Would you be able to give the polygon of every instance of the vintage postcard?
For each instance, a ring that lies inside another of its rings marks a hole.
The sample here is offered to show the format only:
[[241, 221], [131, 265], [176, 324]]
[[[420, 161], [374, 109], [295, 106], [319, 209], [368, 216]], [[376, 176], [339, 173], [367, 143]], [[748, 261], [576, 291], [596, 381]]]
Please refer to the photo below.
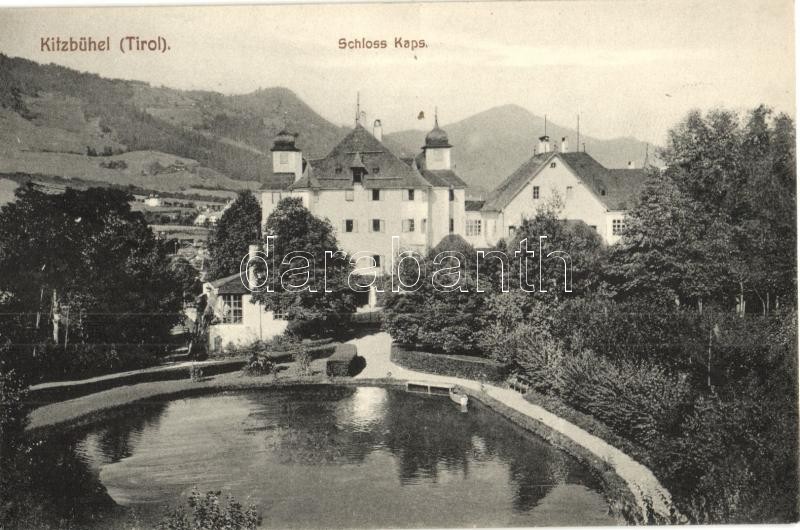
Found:
[[0, 21], [0, 528], [68, 529], [445, 528], [798, 522], [797, 204], [794, 4], [789, 0], [623, 1], [460, 2], [187, 6], [1, 8]]

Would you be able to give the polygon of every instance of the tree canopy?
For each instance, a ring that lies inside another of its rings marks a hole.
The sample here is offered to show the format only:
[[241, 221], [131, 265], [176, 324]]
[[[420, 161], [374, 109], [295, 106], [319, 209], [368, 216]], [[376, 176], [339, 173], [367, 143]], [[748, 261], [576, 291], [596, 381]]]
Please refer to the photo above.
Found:
[[240, 192], [234, 202], [223, 213], [216, 225], [209, 240], [208, 246], [210, 257], [208, 276], [210, 280], [231, 275], [239, 272], [241, 261], [247, 254], [249, 245], [259, 243], [261, 239], [261, 209], [258, 201], [251, 191], [245, 190]]
[[794, 124], [787, 115], [774, 116], [770, 109], [760, 106], [742, 118], [732, 111], [715, 110], [703, 115], [696, 110], [669, 132], [669, 142], [662, 154], [668, 166], [662, 175], [654, 170], [637, 206], [628, 213], [622, 242], [613, 248], [608, 273], [622, 298], [656, 292], [670, 295], [682, 303], [694, 303], [701, 309], [703, 301], [745, 312], [748, 298], [759, 301], [764, 314], [775, 307], [779, 299], [794, 299], [796, 288], [796, 190]]
[[0, 332], [17, 345], [50, 342], [57, 344], [76, 343], [121, 343], [139, 345], [157, 345], [166, 342], [171, 329], [181, 318], [182, 302], [181, 282], [186, 283], [185, 275], [172, 268], [165, 245], [156, 239], [140, 214], [131, 211], [128, 193], [108, 188], [96, 188], [80, 191], [68, 188], [63, 194], [48, 194], [28, 185], [17, 190], [16, 200], [0, 209], [0, 306], [5, 316]]
[[[268, 217], [265, 226], [265, 236], [272, 236], [272, 244], [269, 249], [270, 267], [274, 267], [266, 278], [272, 292], [265, 291], [254, 294], [253, 299], [264, 303], [266, 308], [284, 313], [290, 321], [290, 330], [302, 335], [321, 334], [335, 330], [355, 309], [355, 293], [348, 285], [348, 278], [351, 268], [349, 259], [335, 253], [339, 249], [334, 230], [329, 221], [318, 218], [303, 206], [301, 198], [282, 198]], [[335, 254], [326, 259], [326, 251]], [[293, 287], [305, 286], [299, 290]]]

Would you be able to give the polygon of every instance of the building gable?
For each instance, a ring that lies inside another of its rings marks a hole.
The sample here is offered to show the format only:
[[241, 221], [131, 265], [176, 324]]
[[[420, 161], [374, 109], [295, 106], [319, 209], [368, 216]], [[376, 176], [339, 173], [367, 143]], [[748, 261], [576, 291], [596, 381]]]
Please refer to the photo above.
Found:
[[290, 188], [295, 189], [311, 188], [318, 189], [353, 189], [352, 165], [354, 158], [358, 157], [363, 165], [365, 173], [361, 183], [365, 189], [398, 188], [427, 188], [429, 184], [416, 169], [403, 162], [382, 143], [359, 124], [324, 158], [310, 162], [311, 170]]

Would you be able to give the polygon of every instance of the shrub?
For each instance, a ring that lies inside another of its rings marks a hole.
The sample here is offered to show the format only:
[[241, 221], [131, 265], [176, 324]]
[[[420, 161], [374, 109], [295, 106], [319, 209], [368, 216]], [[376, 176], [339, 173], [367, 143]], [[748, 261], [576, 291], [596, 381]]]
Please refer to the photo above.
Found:
[[[545, 393], [554, 392], [562, 373], [565, 353], [561, 342], [551, 338], [543, 338], [535, 337], [527, 340], [522, 339], [514, 352], [514, 363], [525, 373], [534, 390]], [[525, 325], [520, 326], [524, 331]]]
[[79, 343], [71, 344], [66, 347], [50, 343], [44, 343], [36, 346], [37, 353], [35, 357], [30, 357], [31, 366], [30, 373], [38, 377], [40, 381], [50, 381], [91, 377], [104, 374], [153, 366], [158, 363], [162, 347], [131, 344], [85, 344]]
[[190, 378], [193, 382], [198, 382], [202, 380], [203, 374], [203, 367], [196, 364], [193, 364], [190, 368], [189, 372]]
[[245, 508], [231, 496], [227, 496], [227, 505], [223, 505], [220, 500], [221, 491], [210, 491], [203, 495], [194, 490], [187, 502], [192, 510], [191, 518], [180, 508], [163, 519], [157, 528], [163, 530], [255, 530], [260, 522], [260, 516], [253, 505]]
[[310, 373], [310, 365], [313, 358], [310, 352], [306, 348], [302, 348], [294, 354], [294, 358], [297, 365], [298, 372], [301, 374], [306, 375]]
[[508, 366], [478, 357], [460, 356], [426, 352], [407, 349], [394, 343], [391, 349], [391, 361], [408, 369], [475, 380], [502, 381], [508, 376]]
[[645, 446], [651, 447], [663, 437], [677, 433], [683, 415], [691, 403], [691, 390], [685, 378], [671, 373], [662, 367], [643, 361], [625, 361], [614, 363], [589, 351], [565, 357], [556, 388], [562, 399], [579, 410], [586, 412], [605, 423], [624, 436]]
[[247, 364], [242, 370], [245, 375], [256, 376], [267, 375], [273, 372], [276, 364], [270, 359], [254, 352], [250, 358]]

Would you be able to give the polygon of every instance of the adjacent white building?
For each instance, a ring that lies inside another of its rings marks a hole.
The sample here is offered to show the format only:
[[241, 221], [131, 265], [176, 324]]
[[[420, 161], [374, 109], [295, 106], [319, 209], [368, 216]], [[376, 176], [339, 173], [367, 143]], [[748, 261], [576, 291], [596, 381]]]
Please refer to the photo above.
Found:
[[614, 244], [619, 240], [626, 214], [638, 196], [646, 179], [646, 171], [639, 169], [607, 169], [585, 152], [569, 152], [564, 138], [560, 150], [550, 149], [548, 137], [542, 137], [537, 154], [523, 164], [500, 184], [484, 201], [468, 201], [466, 207], [464, 237], [476, 247], [492, 246], [503, 238], [512, 238], [524, 219], [535, 215], [538, 208], [557, 196], [562, 206], [559, 215], [561, 219], [581, 221], [596, 230], [605, 243]]

